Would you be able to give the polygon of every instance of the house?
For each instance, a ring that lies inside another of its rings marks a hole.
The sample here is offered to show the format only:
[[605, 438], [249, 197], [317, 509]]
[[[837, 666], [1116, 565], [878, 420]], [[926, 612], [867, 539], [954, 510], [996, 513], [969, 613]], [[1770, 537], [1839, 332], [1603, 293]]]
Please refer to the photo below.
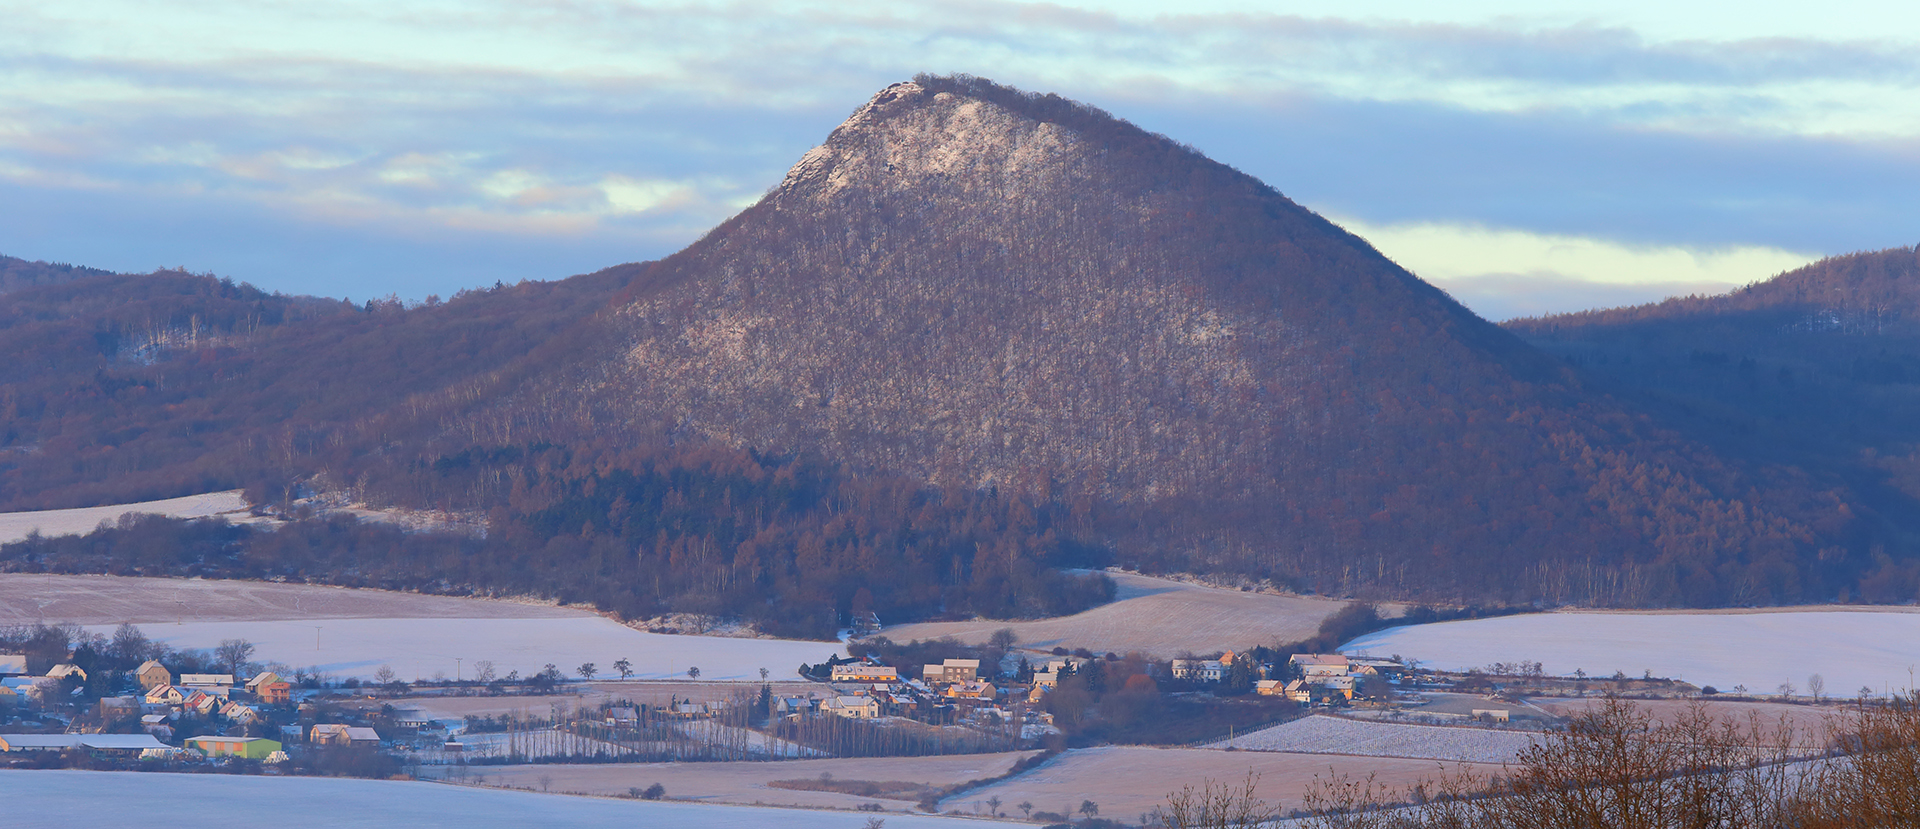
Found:
[[1304, 680], [1295, 679], [1287, 683], [1284, 687], [1283, 694], [1294, 702], [1302, 704], [1310, 704], [1313, 700], [1313, 691]]
[[136, 716], [141, 713], [141, 704], [138, 698], [130, 696], [118, 696], [116, 697], [104, 697], [99, 701], [98, 708], [99, 713], [103, 720], [110, 722], [117, 719]]
[[220, 705], [218, 710], [222, 716], [237, 723], [246, 724], [258, 721], [262, 719], [257, 710], [250, 706], [241, 703], [228, 701]]
[[149, 734], [0, 734], [0, 752], [47, 750], [87, 749], [98, 751], [131, 753], [152, 749], [163, 749], [168, 748]]
[[144, 699], [149, 703], [173, 706], [183, 705], [187, 696], [179, 687], [168, 684], [163, 684], [149, 689]]
[[710, 713], [708, 704], [703, 702], [678, 702], [671, 707], [670, 713], [676, 717], [684, 719], [693, 719], [706, 717]]
[[1354, 694], [1356, 686], [1356, 680], [1351, 676], [1327, 677], [1319, 683], [1320, 687], [1324, 688], [1331, 692], [1340, 694], [1345, 700], [1351, 700]]
[[818, 701], [812, 697], [785, 696], [776, 698], [773, 702], [773, 711], [776, 716], [792, 719], [799, 719], [815, 712], [818, 707]]
[[171, 739], [173, 731], [165, 714], [148, 714], [141, 717], [141, 725], [144, 730], [162, 740]]
[[339, 724], [315, 724], [311, 729], [309, 739], [311, 743], [319, 745], [360, 746], [377, 747], [381, 741], [379, 735], [372, 728]]
[[262, 686], [281, 681], [281, 677], [272, 671], [263, 671], [248, 680], [244, 686], [246, 691], [258, 698], [260, 694]]
[[997, 696], [997, 690], [991, 683], [976, 680], [968, 682], [954, 684], [947, 687], [944, 694], [949, 698], [965, 699], [994, 700]]
[[59, 680], [74, 677], [84, 683], [88, 678], [88, 674], [84, 669], [72, 664], [59, 664], [50, 669], [46, 674], [47, 678]]
[[44, 690], [43, 686], [47, 681], [41, 677], [32, 677], [21, 676], [0, 678], [0, 686], [13, 691], [18, 698], [37, 701], [41, 698]]
[[939, 665], [926, 665], [923, 669], [925, 679], [930, 682], [951, 683], [959, 683], [970, 682], [978, 678], [980, 663], [978, 659], [960, 659], [948, 658]]
[[210, 757], [240, 757], [250, 759], [265, 760], [271, 754], [282, 750], [282, 743], [270, 739], [208, 736], [191, 738], [185, 741], [185, 748], [198, 750]]
[[1177, 659], [1171, 661], [1170, 668], [1173, 678], [1177, 680], [1193, 680], [1197, 678], [1197, 667], [1199, 660]]
[[1036, 688], [1052, 689], [1058, 684], [1060, 677], [1070, 672], [1068, 668], [1070, 664], [1067, 660], [1051, 660], [1033, 671], [1033, 683]]
[[1224, 681], [1227, 673], [1227, 664], [1220, 660], [1204, 660], [1199, 663], [1197, 673], [1199, 679], [1204, 682], [1215, 683]]
[[192, 690], [186, 697], [182, 704], [183, 708], [194, 712], [202, 716], [210, 716], [217, 711], [222, 702], [222, 698], [206, 693], [201, 690]]
[[1303, 678], [1312, 679], [1320, 677], [1345, 676], [1350, 672], [1350, 662], [1346, 656], [1338, 654], [1295, 654], [1290, 657], [1290, 662], [1300, 673]]
[[637, 724], [639, 720], [638, 708], [630, 707], [612, 707], [607, 710], [605, 724], [611, 726], [632, 726]]
[[26, 657], [22, 654], [0, 654], [0, 676], [22, 676], [28, 673], [26, 665]]
[[872, 697], [860, 696], [836, 696], [825, 701], [821, 706], [821, 712], [852, 719], [874, 719], [880, 716], [880, 702]]
[[166, 668], [156, 661], [148, 660], [140, 665], [135, 672], [138, 681], [143, 689], [150, 690], [158, 686], [172, 684], [172, 675]]
[[260, 686], [256, 692], [257, 698], [261, 704], [272, 705], [286, 705], [291, 704], [291, 684], [285, 681], [275, 681]]
[[854, 664], [834, 665], [831, 670], [831, 682], [860, 682], [867, 683], [876, 682], [892, 684], [901, 681], [896, 668], [889, 666], [862, 664]]
[[0, 684], [0, 707], [5, 707], [18, 704], [21, 696], [11, 687], [4, 684]]
[[1256, 681], [1255, 686], [1256, 694], [1264, 696], [1277, 696], [1284, 695], [1287, 683], [1280, 680], [1267, 679]]

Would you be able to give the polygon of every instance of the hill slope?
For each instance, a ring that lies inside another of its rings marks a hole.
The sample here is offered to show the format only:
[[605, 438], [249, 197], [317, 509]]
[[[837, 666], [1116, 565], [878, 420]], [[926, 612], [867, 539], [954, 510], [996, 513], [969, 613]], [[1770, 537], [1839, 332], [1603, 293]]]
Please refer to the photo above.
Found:
[[1872, 601], [1906, 601], [1920, 589], [1920, 570], [1911, 561], [1920, 545], [1920, 423], [1911, 415], [1920, 405], [1920, 253], [1910, 247], [1833, 257], [1721, 296], [1679, 298], [1641, 306], [1514, 321], [1507, 326], [1545, 351], [1556, 354], [1608, 389], [1727, 455], [1792, 465], [1854, 493], [1865, 518], [1854, 543], [1869, 548], [1872, 572], [1859, 584], [1859, 594]]
[[1388, 261], [1368, 245], [1253, 179], [1091, 108], [969, 78], [922, 78], [884, 90], [799, 162], [764, 200], [633, 281], [625, 304], [602, 317], [577, 362], [461, 419], [460, 438], [508, 445], [530, 434], [650, 434], [817, 453], [855, 468], [902, 470], [942, 486], [999, 487], [1071, 507], [1080, 527], [1119, 540], [1123, 559], [1152, 566], [1254, 571], [1322, 590], [1398, 595], [1648, 603], [1794, 600], [1823, 594], [1852, 571], [1811, 563], [1829, 528], [1809, 525], [1840, 502], [1781, 471], [1768, 486], [1583, 389], [1573, 374]]

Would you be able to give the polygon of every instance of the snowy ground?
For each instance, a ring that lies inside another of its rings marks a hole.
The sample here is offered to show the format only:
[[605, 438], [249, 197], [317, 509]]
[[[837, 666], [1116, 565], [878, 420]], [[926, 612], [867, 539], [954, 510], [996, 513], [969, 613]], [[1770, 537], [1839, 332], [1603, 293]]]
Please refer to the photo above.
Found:
[[[5, 826], [23, 829], [66, 829], [72, 826], [297, 824], [301, 826], [370, 829], [425, 827], [432, 829], [487, 829], [494, 827], [561, 829], [603, 829], [610, 826], [672, 826], [681, 829], [752, 829], [774, 826], [796, 829], [859, 829], [870, 816], [853, 812], [617, 800], [471, 788], [429, 783], [342, 779], [113, 772], [0, 770], [0, 804], [4, 804]], [[883, 815], [887, 829], [962, 829], [979, 821], [895, 813]]]
[[193, 518], [226, 515], [232, 520], [246, 520], [248, 505], [239, 490], [155, 501], [74, 509], [7, 513], [0, 513], [0, 543], [22, 540], [34, 529], [47, 536], [91, 533], [103, 521], [114, 521], [124, 514], [133, 513], [157, 514], [180, 518]]
[[[243, 638], [255, 644], [254, 662], [280, 662], [292, 667], [314, 667], [340, 680], [348, 677], [371, 678], [383, 666], [390, 666], [401, 680], [472, 677], [477, 662], [490, 659], [498, 677], [514, 670], [527, 677], [551, 663], [574, 679], [576, 667], [591, 661], [607, 676], [618, 659], [630, 659], [637, 679], [686, 679], [688, 668], [699, 667], [701, 681], [759, 681], [761, 667], [777, 678], [793, 677], [801, 662], [816, 663], [843, 652], [838, 643], [654, 634], [637, 631], [600, 617], [583, 615], [563, 618], [371, 618], [201, 622], [142, 626], [145, 635], [177, 648], [212, 648], [227, 638]], [[88, 630], [111, 634], [113, 626], [101, 624]]]
[[1743, 685], [1752, 693], [1771, 693], [1788, 681], [1804, 696], [1811, 674], [1822, 675], [1827, 695], [1851, 697], [1864, 686], [1879, 694], [1911, 688], [1920, 674], [1920, 613], [1875, 611], [1779, 611], [1770, 612], [1698, 613], [1551, 613], [1392, 628], [1356, 639], [1340, 648], [1344, 653], [1399, 654], [1432, 668], [1462, 670], [1499, 662], [1540, 661], [1549, 675], [1571, 675], [1579, 669], [1592, 676], [1651, 674], [1726, 690]]
[[1236, 748], [1246, 750], [1340, 754], [1495, 763], [1509, 762], [1533, 741], [1534, 734], [1478, 728], [1435, 726], [1357, 721], [1327, 716], [1312, 716], [1264, 730], [1209, 744], [1206, 748]]

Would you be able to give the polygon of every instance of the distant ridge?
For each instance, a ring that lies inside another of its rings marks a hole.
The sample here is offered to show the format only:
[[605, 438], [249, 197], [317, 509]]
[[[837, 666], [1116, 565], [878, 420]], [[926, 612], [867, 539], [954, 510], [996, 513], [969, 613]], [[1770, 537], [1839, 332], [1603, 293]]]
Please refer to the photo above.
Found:
[[30, 261], [0, 254], [0, 295], [25, 288], [56, 284], [96, 276], [113, 276], [114, 272], [60, 263], [50, 263], [42, 261]]

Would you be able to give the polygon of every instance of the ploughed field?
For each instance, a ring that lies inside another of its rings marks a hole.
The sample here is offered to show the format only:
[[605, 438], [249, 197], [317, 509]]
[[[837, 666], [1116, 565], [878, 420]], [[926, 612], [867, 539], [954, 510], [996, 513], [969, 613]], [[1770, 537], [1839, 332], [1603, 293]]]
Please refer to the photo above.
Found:
[[1320, 715], [1303, 718], [1274, 727], [1209, 744], [1206, 748], [1231, 748], [1256, 751], [1346, 755], [1492, 763], [1510, 762], [1534, 740], [1536, 735], [1525, 732], [1479, 728], [1375, 722]]
[[[1034, 752], [1005, 752], [992, 754], [907, 757], [680, 763], [585, 764], [536, 764], [470, 767], [463, 772], [455, 767], [424, 767], [422, 772], [484, 786], [597, 795], [623, 795], [659, 782], [669, 798], [707, 803], [754, 804], [853, 809], [863, 804], [878, 803], [887, 811], [898, 812], [913, 808], [919, 792], [901, 783], [938, 789], [1005, 774], [1018, 760]], [[894, 824], [893, 816], [886, 817], [889, 827]]]
[[1783, 683], [1791, 683], [1798, 695], [1808, 695], [1811, 676], [1820, 674], [1828, 696], [1853, 697], [1864, 687], [1875, 694], [1907, 690], [1920, 674], [1920, 612], [1910, 608], [1846, 609], [1782, 609], [1759, 612], [1556, 612], [1392, 628], [1360, 637], [1340, 647], [1343, 653], [1404, 654], [1433, 669], [1466, 670], [1500, 662], [1539, 661], [1548, 675], [1569, 676], [1580, 670], [1593, 677], [1654, 675], [1727, 691], [1743, 685], [1749, 693], [1775, 693]]
[[[333, 778], [49, 770], [0, 770], [0, 803], [6, 804], [6, 826], [33, 829], [80, 826], [232, 826], [268, 823], [362, 829], [421, 827], [428, 829], [604, 829], [617, 826], [670, 826], [679, 829], [846, 829], [862, 825], [865, 817], [853, 812], [712, 805], [691, 802], [593, 798], [431, 783]], [[886, 829], [959, 829], [980, 824], [959, 819], [894, 813], [884, 816]]]
[[1136, 823], [1138, 816], [1164, 804], [1169, 795], [1190, 783], [1197, 791], [1205, 780], [1238, 785], [1256, 774], [1258, 796], [1285, 809], [1300, 807], [1304, 793], [1319, 780], [1343, 773], [1361, 781], [1372, 775], [1377, 784], [1401, 789], [1459, 768], [1476, 768], [1483, 774], [1498, 771], [1498, 766], [1383, 757], [1359, 757], [1342, 755], [1111, 746], [1068, 751], [1036, 768], [1001, 782], [971, 790], [941, 801], [940, 809], [972, 813], [991, 796], [1002, 799], [1001, 811], [1020, 816], [1013, 804], [1030, 801], [1037, 811], [1076, 813], [1084, 800], [1094, 801], [1101, 815], [1124, 823]]
[[1321, 621], [1347, 604], [1333, 599], [1277, 595], [1203, 586], [1135, 574], [1110, 572], [1117, 589], [1115, 601], [1071, 616], [1028, 621], [981, 620], [903, 624], [886, 627], [881, 634], [897, 642], [950, 636], [971, 644], [985, 643], [997, 629], [1013, 629], [1022, 648], [1046, 650], [1054, 647], [1087, 648], [1097, 653], [1139, 652], [1165, 659], [1185, 653], [1205, 654], [1257, 644], [1299, 640], [1315, 633]]

